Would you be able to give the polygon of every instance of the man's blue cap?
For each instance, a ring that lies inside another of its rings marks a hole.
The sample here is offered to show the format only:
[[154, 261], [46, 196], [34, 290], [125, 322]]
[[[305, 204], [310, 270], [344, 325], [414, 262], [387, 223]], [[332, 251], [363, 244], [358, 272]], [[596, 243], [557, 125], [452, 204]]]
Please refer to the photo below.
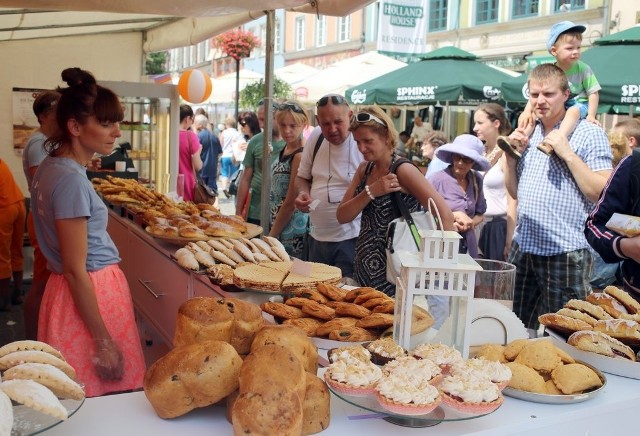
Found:
[[566, 32], [570, 31], [574, 31], [582, 33], [586, 31], [586, 27], [582, 25], [577, 25], [570, 21], [563, 21], [553, 25], [550, 31], [548, 40], [547, 41], [547, 48], [549, 52], [555, 43], [560, 35]]

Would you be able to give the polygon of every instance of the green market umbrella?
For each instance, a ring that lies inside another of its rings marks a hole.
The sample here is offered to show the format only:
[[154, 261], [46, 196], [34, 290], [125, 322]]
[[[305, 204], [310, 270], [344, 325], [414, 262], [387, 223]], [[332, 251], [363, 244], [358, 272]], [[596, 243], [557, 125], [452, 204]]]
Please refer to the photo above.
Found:
[[504, 101], [511, 103], [521, 103], [526, 104], [528, 100], [528, 74], [522, 74], [519, 76], [511, 78], [501, 83], [501, 94]]
[[635, 62], [640, 58], [640, 26], [635, 26], [629, 29], [599, 39], [594, 42], [594, 46], [585, 52], [582, 57], [583, 61], [590, 65], [602, 87], [600, 94], [600, 102], [604, 104], [621, 105], [631, 105], [640, 104], [640, 82]]
[[498, 101], [500, 97], [500, 84], [510, 76], [478, 61], [476, 55], [454, 47], [445, 47], [429, 53], [421, 60], [346, 90], [345, 95], [350, 103], [358, 105], [374, 104], [401, 105], [424, 105], [450, 103], [454, 105], [475, 105], [482, 102]]

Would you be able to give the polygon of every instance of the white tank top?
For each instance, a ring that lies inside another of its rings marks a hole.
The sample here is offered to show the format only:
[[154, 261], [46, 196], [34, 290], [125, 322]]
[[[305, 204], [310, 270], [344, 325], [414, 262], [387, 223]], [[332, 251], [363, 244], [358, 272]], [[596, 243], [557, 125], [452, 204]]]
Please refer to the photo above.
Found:
[[485, 173], [483, 181], [483, 188], [487, 206], [485, 216], [495, 216], [506, 215], [507, 211], [507, 192], [505, 182], [504, 174], [502, 170], [501, 161], [499, 160], [490, 170]]

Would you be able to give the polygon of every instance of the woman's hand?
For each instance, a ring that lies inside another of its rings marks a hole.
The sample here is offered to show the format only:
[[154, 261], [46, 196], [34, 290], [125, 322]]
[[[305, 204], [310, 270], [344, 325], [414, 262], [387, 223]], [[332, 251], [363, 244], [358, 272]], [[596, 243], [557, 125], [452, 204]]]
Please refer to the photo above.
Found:
[[453, 213], [454, 219], [454, 225], [456, 229], [459, 233], [465, 232], [474, 228], [473, 219], [467, 215], [463, 212], [458, 211]]
[[375, 197], [378, 197], [389, 193], [401, 191], [402, 189], [400, 185], [396, 174], [390, 173], [382, 177], [381, 177], [369, 186], [371, 194]]
[[117, 344], [112, 339], [100, 339], [95, 341], [95, 353], [92, 361], [97, 374], [102, 380], [118, 380], [122, 379], [124, 370], [123, 365], [123, 356]]

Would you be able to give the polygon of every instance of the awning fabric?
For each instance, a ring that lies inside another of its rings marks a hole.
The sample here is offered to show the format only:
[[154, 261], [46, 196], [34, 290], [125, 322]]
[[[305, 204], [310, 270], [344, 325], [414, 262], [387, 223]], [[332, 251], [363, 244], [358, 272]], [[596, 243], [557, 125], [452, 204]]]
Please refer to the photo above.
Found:
[[20, 40], [121, 32], [145, 32], [143, 49], [146, 53], [195, 44], [227, 30], [258, 18], [269, 10], [284, 9], [308, 13], [337, 16], [344, 16], [365, 6], [374, 0], [263, 0], [259, 2], [255, 0], [180, 0], [155, 0], [151, 1], [129, 0], [0, 0], [0, 42]]

